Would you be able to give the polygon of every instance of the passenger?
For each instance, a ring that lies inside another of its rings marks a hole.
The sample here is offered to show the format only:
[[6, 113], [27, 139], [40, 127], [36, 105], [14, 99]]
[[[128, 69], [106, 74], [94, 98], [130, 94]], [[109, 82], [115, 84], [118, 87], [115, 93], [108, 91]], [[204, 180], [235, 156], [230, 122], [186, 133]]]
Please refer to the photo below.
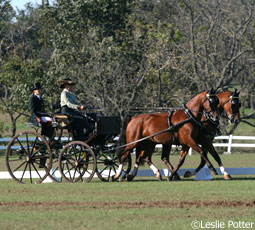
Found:
[[33, 93], [29, 101], [29, 107], [31, 114], [30, 120], [29, 121], [34, 125], [38, 126], [38, 123], [40, 123], [42, 127], [41, 132], [41, 134], [46, 136], [50, 138], [52, 138], [54, 134], [54, 130], [52, 127], [52, 118], [46, 115], [48, 114], [45, 113], [44, 102], [44, 101], [41, 95], [42, 89], [41, 84], [38, 82], [37, 82], [32, 85], [32, 89]]
[[80, 111], [84, 110], [85, 106], [79, 104], [77, 99], [74, 93], [73, 92], [73, 86], [77, 83], [75, 83], [70, 79], [66, 78], [68, 79], [60, 80], [59, 79], [58, 83], [61, 89], [63, 89], [62, 93], [61, 94], [61, 112], [62, 114], [70, 116], [72, 120], [71, 124], [73, 131], [75, 141], [76, 140], [85, 140], [88, 138], [88, 134], [93, 131], [89, 124], [87, 118]]

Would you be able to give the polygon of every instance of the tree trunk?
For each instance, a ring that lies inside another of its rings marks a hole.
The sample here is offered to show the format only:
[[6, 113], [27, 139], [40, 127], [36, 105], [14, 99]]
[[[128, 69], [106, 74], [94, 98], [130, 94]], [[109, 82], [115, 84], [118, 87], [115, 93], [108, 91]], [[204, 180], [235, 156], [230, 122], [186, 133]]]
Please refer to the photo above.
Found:
[[12, 137], [14, 137], [16, 133], [16, 120], [13, 115], [14, 114], [9, 113], [8, 115], [9, 115], [11, 122], [11, 126], [12, 132], [11, 130], [12, 134]]

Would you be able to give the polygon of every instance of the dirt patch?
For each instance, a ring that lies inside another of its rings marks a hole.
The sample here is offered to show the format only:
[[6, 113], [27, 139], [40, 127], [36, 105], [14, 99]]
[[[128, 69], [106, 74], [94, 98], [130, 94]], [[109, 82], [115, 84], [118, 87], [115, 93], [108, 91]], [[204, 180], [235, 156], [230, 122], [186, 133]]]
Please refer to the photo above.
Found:
[[67, 201], [59, 202], [52, 202], [48, 201], [42, 202], [34, 202], [28, 201], [20, 202], [16, 201], [14, 202], [0, 202], [0, 207], [26, 207], [45, 208], [43, 207], [51, 208], [49, 207], [62, 209], [69, 208], [88, 208], [111, 209], [124, 209], [131, 208], [129, 209], [138, 208], [147, 208], [151, 207], [158, 208], [180, 208], [193, 207], [197, 208], [202, 207], [238, 207], [242, 206], [249, 207], [255, 207], [255, 201], [193, 201], [195, 202], [189, 201], [174, 202], [168, 201], [142, 202], [65, 202]]

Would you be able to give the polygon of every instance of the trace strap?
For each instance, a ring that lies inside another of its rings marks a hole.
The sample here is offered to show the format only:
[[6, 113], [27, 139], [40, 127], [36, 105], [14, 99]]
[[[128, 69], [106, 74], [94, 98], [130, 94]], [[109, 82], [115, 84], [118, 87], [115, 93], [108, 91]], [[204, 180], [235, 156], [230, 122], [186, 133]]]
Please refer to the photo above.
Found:
[[165, 132], [171, 131], [172, 130], [176, 128], [178, 128], [191, 120], [193, 119], [189, 118], [185, 120], [176, 124], [176, 125], [170, 127], [164, 130], [158, 132], [146, 137], [140, 139], [129, 143], [124, 145], [119, 146], [108, 150], [103, 151], [103, 153], [112, 151], [113, 150], [119, 149], [133, 144], [136, 143], [143, 141], [152, 137], [156, 136]]

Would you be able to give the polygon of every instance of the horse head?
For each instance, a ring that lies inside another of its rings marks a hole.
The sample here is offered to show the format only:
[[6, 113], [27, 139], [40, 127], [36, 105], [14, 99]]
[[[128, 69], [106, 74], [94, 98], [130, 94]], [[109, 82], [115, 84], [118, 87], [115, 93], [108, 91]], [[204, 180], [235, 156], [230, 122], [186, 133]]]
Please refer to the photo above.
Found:
[[[239, 97], [240, 91], [238, 92], [236, 88], [234, 92], [228, 91], [228, 95], [227, 99], [223, 99], [225, 100], [221, 103], [220, 104], [224, 110], [228, 118], [230, 123], [236, 123], [239, 121], [240, 117], [240, 112], [239, 110], [241, 106], [241, 101], [240, 103]], [[222, 100], [221, 98], [220, 100]]]
[[219, 120], [219, 111], [218, 107], [219, 103], [219, 100], [216, 94], [216, 90], [212, 89], [208, 91], [207, 92], [203, 102], [204, 116], [206, 117], [212, 121], [214, 121], [214, 122]]

